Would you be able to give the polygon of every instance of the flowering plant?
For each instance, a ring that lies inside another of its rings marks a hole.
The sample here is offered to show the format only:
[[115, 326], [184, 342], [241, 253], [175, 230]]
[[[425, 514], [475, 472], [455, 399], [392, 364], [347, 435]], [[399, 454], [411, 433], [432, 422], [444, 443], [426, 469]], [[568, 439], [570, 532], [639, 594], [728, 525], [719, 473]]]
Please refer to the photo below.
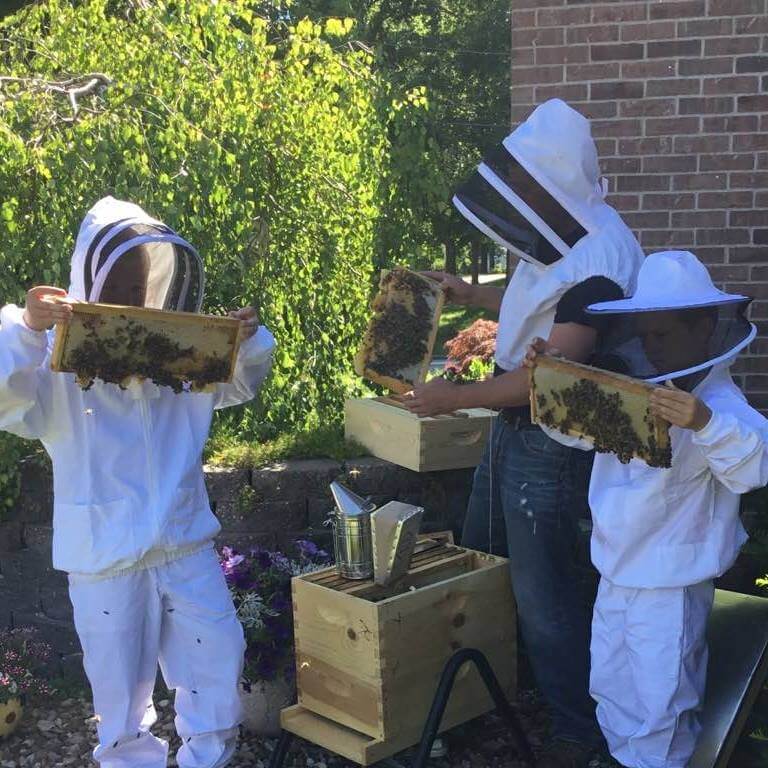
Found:
[[37, 630], [32, 627], [20, 627], [22, 628], [0, 630], [0, 705], [14, 698], [24, 699], [27, 695], [50, 695], [52, 691], [41, 675], [45, 665], [51, 654], [51, 647], [43, 641], [37, 639]]
[[322, 568], [331, 562], [329, 555], [310, 541], [300, 540], [295, 543], [296, 553], [293, 557], [259, 548], [244, 554], [225, 546], [219, 559], [234, 602], [238, 617], [243, 625], [247, 646], [245, 656], [245, 677], [247, 681], [272, 680], [283, 676], [292, 677], [295, 673], [293, 662], [294, 656], [293, 619], [291, 597], [291, 578]]
[[444, 344], [448, 357], [445, 366], [445, 377], [450, 380], [458, 382], [470, 381], [483, 379], [493, 371], [493, 362], [498, 324], [492, 321], [479, 319]]

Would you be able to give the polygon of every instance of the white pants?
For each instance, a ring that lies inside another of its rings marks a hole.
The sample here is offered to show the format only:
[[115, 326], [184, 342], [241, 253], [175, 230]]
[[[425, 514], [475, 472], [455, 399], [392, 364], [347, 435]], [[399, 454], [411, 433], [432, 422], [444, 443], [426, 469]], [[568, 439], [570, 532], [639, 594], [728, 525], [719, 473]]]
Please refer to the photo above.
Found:
[[69, 589], [74, 611], [75, 624], [84, 653], [84, 665], [93, 693], [95, 713], [101, 718], [98, 727], [99, 743], [93, 755], [103, 768], [166, 768], [168, 743], [149, 733], [157, 718], [152, 698], [159, 663], [168, 688], [175, 689], [176, 730], [183, 741], [177, 755], [179, 768], [219, 768], [227, 763], [234, 752], [241, 715], [239, 687], [245, 645], [243, 633], [213, 547], [166, 564], [98, 581], [87, 581], [71, 575]]
[[597, 702], [597, 717], [612, 755], [627, 768], [684, 768], [693, 754], [700, 728], [698, 713], [704, 694], [707, 661], [706, 626], [714, 595], [713, 583], [709, 581], [683, 588], [655, 589], [629, 589], [616, 586], [603, 578], [600, 582], [592, 626], [590, 693]]

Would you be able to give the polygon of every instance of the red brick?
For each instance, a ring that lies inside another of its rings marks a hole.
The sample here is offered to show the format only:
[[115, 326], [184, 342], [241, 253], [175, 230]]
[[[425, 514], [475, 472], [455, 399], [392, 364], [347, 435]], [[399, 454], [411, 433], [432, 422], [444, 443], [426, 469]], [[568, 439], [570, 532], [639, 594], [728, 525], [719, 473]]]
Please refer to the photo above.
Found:
[[745, 246], [732, 248], [729, 255], [729, 261], [732, 263], [761, 264], [765, 263], [766, 257], [766, 248], [763, 246]]
[[709, 39], [705, 41], [704, 55], [709, 56], [732, 55], [754, 53], [760, 52], [760, 37], [734, 36], [736, 37], [728, 37]]
[[609, 201], [617, 210], [624, 211], [637, 211], [640, 207], [640, 198], [638, 195], [624, 194], [615, 194], [613, 193], [609, 195]]
[[658, 21], [656, 22], [633, 24], [623, 24], [621, 27], [621, 39], [626, 42], [671, 39], [676, 37], [675, 21]]
[[684, 230], [643, 230], [640, 234], [640, 242], [643, 247], [658, 248], [680, 248], [687, 249], [693, 246], [691, 233]]
[[688, 37], [694, 37], [723, 36], [732, 34], [733, 30], [733, 20], [730, 18], [721, 18], [719, 19], [701, 19], [681, 21], [677, 23], [677, 37], [683, 38]]
[[727, 183], [727, 176], [724, 172], [719, 174], [713, 173], [697, 173], [695, 174], [675, 175], [673, 178], [673, 190], [678, 191], [709, 190], [719, 190], [726, 189]]
[[691, 193], [659, 194], [643, 194], [643, 210], [667, 210], [671, 211], [690, 210], [694, 208], [695, 204], [695, 195]]
[[620, 22], [641, 21], [647, 18], [647, 3], [643, 2], [634, 2], [632, 3], [617, 3], [606, 5], [597, 5], [592, 8], [592, 23], [599, 24], [616, 21]]
[[696, 234], [696, 245], [732, 245], [745, 244], [749, 243], [749, 229], [724, 228], [720, 227], [715, 229], [697, 229]]
[[624, 61], [629, 60], [634, 61], [644, 58], [644, 45], [639, 43], [627, 43], [623, 44], [590, 45], [592, 62], [609, 61]]
[[673, 118], [651, 118], [647, 120], [645, 124], [647, 136], [659, 136], [684, 135], [698, 133], [701, 121], [699, 117], [677, 117]]
[[764, 150], [768, 150], [768, 133], [759, 133], [757, 134], [738, 134], [733, 136], [733, 150], [737, 152], [741, 151]]
[[640, 175], [626, 175], [618, 176], [616, 188], [618, 192], [666, 191], [670, 189], [670, 178], [665, 175], [657, 175], [644, 174]]
[[761, 153], [757, 155], [757, 160], [756, 167], [761, 170], [765, 170], [768, 169], [768, 153]]
[[706, 95], [717, 94], [731, 95], [738, 94], [752, 94], [758, 91], [760, 85], [758, 76], [732, 76], [730, 77], [723, 77], [707, 78], [703, 80], [702, 92]]
[[734, 97], [720, 97], [686, 98], [681, 98], [679, 103], [680, 115], [723, 114], [728, 114], [734, 112]]
[[768, 229], [755, 229], [753, 232], [753, 243], [756, 245], [768, 245]]
[[510, 109], [510, 119], [512, 124], [515, 125], [525, 120], [535, 108], [535, 104], [513, 104]]
[[674, 152], [679, 154], [688, 153], [694, 153], [701, 154], [727, 152], [730, 148], [730, 137], [722, 135], [714, 135], [710, 136], [678, 136], [674, 137]]
[[514, 67], [512, 70], [512, 80], [513, 84], [521, 85], [547, 83], [558, 83], [563, 81], [564, 69], [562, 66], [550, 66], [548, 67]]
[[601, 157], [615, 156], [616, 154], [617, 140], [612, 138], [600, 138], [595, 140], [595, 144], [597, 148], [598, 156]]
[[615, 101], [587, 101], [582, 103], [570, 101], [570, 104], [581, 113], [590, 120], [611, 118], [617, 115], [619, 102]]
[[642, 99], [644, 91], [644, 83], [637, 81], [607, 81], [605, 82], [591, 83], [590, 88], [590, 99], [594, 100], [611, 99]]
[[689, 78], [687, 79], [672, 79], [648, 80], [646, 84], [646, 92], [648, 97], [659, 96], [691, 95], [700, 93], [702, 81], [696, 78]]
[[603, 120], [593, 121], [591, 125], [593, 137], [616, 137], [639, 136], [642, 134], [642, 124], [640, 120], [634, 119], [620, 120]]
[[[753, 172], [749, 173], [731, 173], [729, 179], [729, 187], [733, 189], [759, 189], [768, 187], [768, 172]], [[768, 223], [768, 212], [766, 212], [766, 223]]]
[[703, 209], [708, 209], [712, 208], [719, 209], [750, 208], [753, 204], [753, 191], [726, 191], [724, 192], [700, 192], [698, 195], [698, 206]]
[[708, 265], [725, 263], [726, 257], [726, 249], [723, 247], [706, 247], [702, 246], [695, 249], [695, 252], [698, 258], [704, 263]]
[[603, 174], [633, 174], [641, 172], [641, 158], [637, 157], [613, 157], [609, 158], [604, 158], [600, 163], [600, 167]]
[[515, 86], [510, 88], [510, 95], [511, 103], [516, 104], [534, 104], [534, 90], [533, 86]]
[[670, 213], [667, 211], [644, 211], [640, 212], [628, 212], [623, 215], [624, 222], [633, 230], [655, 228], [653, 229], [669, 228], [670, 224]]
[[714, 265], [707, 268], [714, 282], [719, 283], [723, 283], [729, 281], [745, 281], [749, 279], [749, 267], [738, 265]]
[[732, 170], [750, 170], [754, 168], [755, 161], [754, 155], [742, 154], [737, 155], [733, 154], [702, 154], [700, 161], [700, 170], [705, 171]]
[[583, 27], [572, 27], [568, 28], [566, 34], [568, 43], [587, 43], [614, 42], [619, 40], [619, 27], [616, 25], [591, 25]]
[[746, 377], [746, 389], [751, 392], [768, 392], [768, 375], [751, 375]]
[[[729, 283], [725, 286], [727, 292], [737, 293], [755, 298], [764, 299], [768, 299], [768, 283]], [[768, 335], [764, 333], [763, 335]]]
[[568, 26], [572, 25], [585, 24], [590, 22], [590, 9], [585, 7], [573, 7], [569, 8], [563, 8], [541, 9], [537, 11], [537, 26]]
[[646, 61], [624, 62], [621, 67], [622, 73], [622, 77], [628, 79], [641, 79], [646, 80], [654, 78], [671, 77], [677, 77], [677, 71], [676, 60], [655, 60], [651, 61]]
[[[729, 211], [729, 226], [736, 227], [758, 227], [765, 226], [766, 218], [768, 212], [764, 210], [743, 210], [741, 211]], [[765, 258], [765, 249], [762, 253]]]
[[671, 137], [654, 137], [643, 139], [633, 139], [621, 140], [619, 143], [619, 151], [620, 155], [628, 155], [671, 154], [673, 149], [673, 142]]
[[768, 56], [745, 56], [736, 59], [736, 73], [764, 72], [768, 70]]
[[671, 213], [671, 225], [674, 227], [688, 227], [693, 228], [719, 226], [720, 227], [726, 227], [726, 213], [723, 211], [677, 211]]
[[682, 0], [679, 2], [669, 2], [668, 0], [664, 2], [655, 2], [650, 5], [650, 10], [649, 15], [651, 19], [688, 18], [697, 18], [705, 15], [705, 4], [704, 0]]
[[685, 39], [659, 42], [649, 42], [647, 45], [647, 58], [662, 58], [688, 56], [700, 56], [702, 48], [701, 40], [697, 39]]
[[761, 14], [756, 16], [748, 18], [739, 18], [735, 19], [735, 32], [738, 34], [764, 34], [768, 33], [768, 15]]
[[553, 46], [565, 44], [565, 31], [561, 28], [538, 28], [534, 30], [522, 29], [518, 29], [512, 28], [511, 42], [512, 50], [535, 46]]
[[617, 63], [603, 63], [599, 64], [585, 64], [581, 65], [577, 64], [567, 66], [567, 81], [577, 81], [581, 82], [595, 80], [610, 80], [618, 78], [620, 74], [620, 65]]
[[758, 112], [763, 113], [768, 112], [768, 94], [757, 95], [739, 96], [737, 100], [738, 108], [738, 112]]
[[765, 6], [764, 0], [710, 0], [708, 11], [708, 16], [731, 16], [756, 14], [764, 12]]
[[696, 155], [665, 155], [655, 156], [654, 155], [642, 157], [642, 171], [645, 173], [661, 173], [692, 172], [697, 170], [698, 159]]
[[720, 58], [705, 58], [683, 59], [679, 61], [678, 71], [681, 76], [691, 76], [713, 74], [726, 74], [733, 73], [734, 69], [734, 59], [730, 57], [722, 57]]
[[757, 115], [740, 115], [732, 116], [705, 117], [703, 123], [703, 133], [743, 133], [754, 132], [758, 130], [758, 119]]
[[535, 11], [527, 10], [515, 10], [512, 10], [511, 27], [514, 30], [525, 27], [531, 28], [535, 28]]
[[761, 208], [768, 209], [768, 192], [757, 192], [755, 198], [755, 205]]
[[535, 49], [535, 63], [538, 65], [547, 65], [573, 63], [585, 63], [588, 59], [588, 47], [580, 45], [570, 45], [568, 46], [561, 46], [547, 47], [537, 46]]
[[667, 98], [665, 99], [640, 99], [624, 101], [621, 104], [621, 113], [622, 117], [655, 117], [676, 115], [677, 109], [677, 101], [673, 98]]
[[512, 50], [511, 55], [512, 68], [533, 66], [535, 63], [534, 58], [535, 48], [531, 47], [521, 48], [520, 47]]
[[537, 0], [516, 0], [515, 7], [520, 8], [538, 8], [544, 6], [561, 6], [565, 5], [565, 0], [543, 0], [540, 2]]
[[587, 99], [588, 89], [587, 84], [569, 84], [567, 85], [561, 85], [537, 86], [535, 90], [536, 98], [536, 102], [541, 102], [551, 98], [560, 98], [569, 102], [576, 101], [583, 101]]

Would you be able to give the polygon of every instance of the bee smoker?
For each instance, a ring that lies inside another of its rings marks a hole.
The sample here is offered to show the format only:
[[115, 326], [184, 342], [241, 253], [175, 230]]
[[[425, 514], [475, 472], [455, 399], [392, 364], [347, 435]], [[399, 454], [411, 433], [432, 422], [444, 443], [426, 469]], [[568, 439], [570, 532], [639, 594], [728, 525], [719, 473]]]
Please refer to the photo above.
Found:
[[337, 572], [344, 578], [361, 580], [372, 577], [374, 572], [371, 526], [371, 514], [376, 508], [374, 504], [360, 497], [338, 482], [333, 482], [330, 487], [337, 506], [329, 519], [333, 529], [333, 538]]

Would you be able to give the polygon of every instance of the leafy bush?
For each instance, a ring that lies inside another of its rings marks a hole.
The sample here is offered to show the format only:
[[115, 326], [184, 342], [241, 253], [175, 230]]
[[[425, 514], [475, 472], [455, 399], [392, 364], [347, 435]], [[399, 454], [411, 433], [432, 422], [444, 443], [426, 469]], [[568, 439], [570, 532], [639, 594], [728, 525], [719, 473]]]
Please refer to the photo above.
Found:
[[454, 338], [445, 343], [445, 347], [448, 357], [445, 367], [447, 377], [455, 381], [476, 380], [482, 379], [493, 370], [493, 363], [495, 351], [498, 323], [488, 320], [480, 319], [464, 330], [460, 331]]

